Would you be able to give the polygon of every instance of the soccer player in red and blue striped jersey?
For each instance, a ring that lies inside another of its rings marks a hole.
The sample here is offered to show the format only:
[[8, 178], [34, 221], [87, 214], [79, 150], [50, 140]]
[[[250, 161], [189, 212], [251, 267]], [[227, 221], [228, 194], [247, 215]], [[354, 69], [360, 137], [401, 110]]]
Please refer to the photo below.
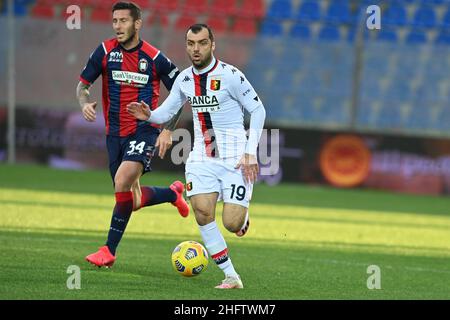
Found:
[[87, 261], [97, 266], [112, 266], [116, 258], [116, 250], [133, 211], [148, 206], [169, 202], [176, 206], [181, 216], [186, 217], [189, 213], [189, 207], [183, 197], [184, 186], [182, 182], [176, 181], [166, 188], [140, 186], [139, 179], [145, 173], [151, 171], [150, 164], [156, 147], [159, 147], [159, 155], [162, 159], [165, 153], [172, 143], [171, 132], [175, 127], [180, 114], [163, 129], [158, 125], [152, 125], [147, 122], [138, 120], [127, 112], [126, 106], [133, 101], [142, 101], [149, 105], [153, 110], [157, 108], [161, 81], [169, 91], [179, 73], [176, 66], [160, 51], [147, 42], [140, 39], [139, 32], [142, 26], [141, 11], [136, 4], [128, 2], [117, 2], [112, 9], [112, 19], [115, 38], [102, 42], [91, 55], [87, 64], [80, 76], [80, 81], [77, 88], [77, 95], [85, 120], [92, 122], [96, 119], [96, 102], [89, 102], [89, 88], [100, 75], [102, 75], [102, 96], [103, 112], [106, 129], [106, 139], [109, 158], [109, 167], [115, 190], [116, 204], [114, 208], [106, 245], [101, 247], [98, 251], [86, 257]]

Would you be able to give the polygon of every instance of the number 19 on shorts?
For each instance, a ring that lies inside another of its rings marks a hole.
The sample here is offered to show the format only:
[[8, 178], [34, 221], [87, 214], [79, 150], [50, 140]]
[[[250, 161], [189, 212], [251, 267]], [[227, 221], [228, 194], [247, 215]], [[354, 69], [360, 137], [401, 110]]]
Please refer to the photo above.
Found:
[[235, 200], [241, 201], [245, 198], [246, 190], [245, 186], [238, 186], [235, 184], [231, 184], [232, 190], [230, 198], [233, 199], [237, 199]]

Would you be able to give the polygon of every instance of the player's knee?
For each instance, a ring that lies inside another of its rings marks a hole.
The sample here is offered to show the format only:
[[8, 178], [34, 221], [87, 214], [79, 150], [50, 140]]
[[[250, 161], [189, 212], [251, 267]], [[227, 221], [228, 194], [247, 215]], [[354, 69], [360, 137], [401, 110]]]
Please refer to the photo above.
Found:
[[133, 184], [133, 182], [128, 179], [124, 177], [116, 177], [114, 181], [115, 188], [115, 192], [124, 192], [131, 191], [131, 188]]
[[213, 221], [214, 221], [214, 216], [206, 209], [208, 208], [194, 207], [194, 209], [196, 220], [199, 225], [205, 225]]
[[241, 221], [235, 220], [237, 219], [231, 220], [223, 219], [223, 223], [225, 228], [230, 232], [234, 233], [239, 231], [242, 225], [243, 224], [239, 222]]

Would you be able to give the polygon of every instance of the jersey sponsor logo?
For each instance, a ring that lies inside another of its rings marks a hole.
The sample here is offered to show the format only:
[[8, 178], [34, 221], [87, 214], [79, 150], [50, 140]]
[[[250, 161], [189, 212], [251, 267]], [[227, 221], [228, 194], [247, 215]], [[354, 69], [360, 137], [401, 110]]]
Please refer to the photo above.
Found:
[[221, 85], [221, 81], [218, 79], [212, 79], [211, 81], [210, 88], [211, 90], [216, 91], [220, 90]]
[[109, 58], [108, 62], [115, 62], [122, 63], [123, 61], [123, 54], [121, 52], [115, 51], [113, 52], [111, 52]]
[[217, 97], [214, 95], [210, 96], [196, 96], [188, 97], [188, 100], [192, 107], [201, 107], [218, 106], [219, 104]]
[[139, 69], [141, 72], [145, 72], [148, 68], [148, 61], [144, 58], [143, 58], [139, 60], [139, 65], [138, 63]]
[[121, 71], [113, 70], [112, 73], [112, 79], [120, 84], [124, 84], [133, 85], [139, 87], [147, 84], [149, 79], [149, 75], [142, 74], [126, 71]]
[[214, 95], [212, 96], [196, 96], [188, 97], [188, 100], [191, 105], [193, 109], [193, 111], [200, 112], [214, 112], [220, 110], [219, 102], [216, 96]]
[[244, 81], [245, 83], [245, 78], [242, 76], [240, 77], [241, 83], [241, 85]]

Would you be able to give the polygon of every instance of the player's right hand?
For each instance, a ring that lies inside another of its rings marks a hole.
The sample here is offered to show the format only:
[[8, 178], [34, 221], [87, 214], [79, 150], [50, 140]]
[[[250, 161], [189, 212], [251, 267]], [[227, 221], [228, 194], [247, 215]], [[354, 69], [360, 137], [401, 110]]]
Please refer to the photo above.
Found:
[[127, 109], [128, 113], [132, 115], [138, 119], [143, 121], [147, 121], [150, 117], [151, 113], [149, 105], [147, 104], [143, 101], [140, 102], [142, 103], [133, 102], [127, 105]]
[[82, 114], [86, 121], [93, 122], [96, 120], [96, 113], [95, 109], [97, 105], [97, 102], [93, 102], [91, 103], [85, 103], [82, 109]]

